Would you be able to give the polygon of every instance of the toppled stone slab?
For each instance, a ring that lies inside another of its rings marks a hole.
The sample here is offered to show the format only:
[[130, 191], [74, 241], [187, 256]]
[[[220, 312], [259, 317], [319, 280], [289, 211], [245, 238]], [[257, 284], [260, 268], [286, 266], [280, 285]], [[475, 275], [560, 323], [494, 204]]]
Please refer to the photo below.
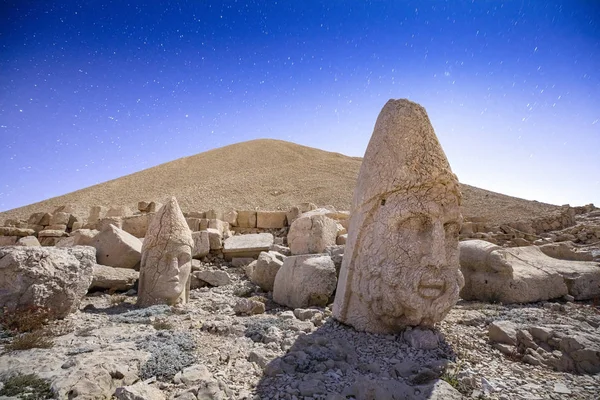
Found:
[[139, 272], [132, 269], [124, 268], [118, 268], [96, 264], [93, 268], [93, 278], [89, 290], [98, 289], [107, 289], [111, 291], [126, 291], [134, 287], [135, 284], [139, 277]]
[[250, 257], [257, 258], [262, 251], [268, 252], [274, 241], [273, 235], [270, 233], [259, 233], [257, 234], [236, 235], [230, 237], [225, 240], [223, 250], [223, 254], [227, 260], [231, 260], [232, 257]]
[[196, 278], [201, 280], [207, 283], [212, 286], [223, 286], [231, 284], [231, 278], [227, 272], [219, 270], [204, 270], [200, 271], [192, 272]]
[[106, 229], [95, 236], [92, 242], [92, 246], [96, 248], [97, 263], [103, 265], [122, 268], [129, 268], [139, 270], [139, 266], [141, 258], [142, 243], [139, 239], [132, 235], [113, 225], [109, 225]]
[[481, 240], [471, 240], [460, 243], [460, 259], [461, 269], [465, 279], [465, 285], [460, 294], [462, 298], [467, 300], [498, 301], [505, 303], [526, 303], [547, 300], [572, 295], [577, 300], [585, 300], [600, 297], [600, 264], [595, 262], [561, 260], [546, 256], [537, 246], [507, 248], [503, 248]]
[[14, 227], [10, 227], [2, 226], [4, 227], [0, 227], [0, 236], [13, 236], [22, 237], [31, 236], [35, 234], [35, 230], [31, 229], [20, 228]]

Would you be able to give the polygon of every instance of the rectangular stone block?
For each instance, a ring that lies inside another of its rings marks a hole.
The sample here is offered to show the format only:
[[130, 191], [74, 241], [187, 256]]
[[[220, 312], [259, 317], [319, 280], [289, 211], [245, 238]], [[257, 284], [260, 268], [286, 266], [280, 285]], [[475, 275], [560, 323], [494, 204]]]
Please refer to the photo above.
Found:
[[188, 226], [192, 232], [196, 232], [201, 230], [200, 227], [200, 218], [189, 217], [185, 219], [187, 220], [186, 221], [188, 225]]
[[70, 215], [70, 214], [63, 212], [57, 212], [52, 215], [52, 217], [50, 221], [50, 225], [67, 225], [69, 221]]
[[208, 228], [217, 229], [225, 238], [225, 236], [229, 236], [229, 225], [228, 223], [218, 219], [211, 219], [208, 224]]
[[67, 227], [67, 225], [65, 224], [52, 224], [50, 225], [49, 225], [44, 229], [49, 230], [55, 230], [66, 231]]
[[220, 232], [216, 229], [214, 229], [210, 228], [206, 230], [208, 233], [210, 248], [210, 250], [220, 250], [223, 246], [222, 236]]
[[287, 218], [285, 211], [257, 211], [257, 228], [268, 229], [280, 229], [285, 227]]
[[261, 251], [269, 251], [269, 250], [274, 240], [273, 235], [269, 233], [257, 233], [259, 234], [238, 235], [229, 237], [224, 243], [223, 253], [226, 260], [230, 260], [234, 257], [250, 257], [257, 258]]
[[237, 221], [238, 227], [243, 228], [257, 228], [257, 211], [237, 210], [238, 216]]
[[145, 237], [149, 225], [152, 217], [155, 213], [147, 213], [145, 214], [139, 215], [123, 218], [122, 223], [122, 230], [138, 238], [141, 238]]
[[199, 224], [199, 231], [208, 229], [209, 225], [209, 220], [205, 218], [201, 218]]
[[210, 250], [210, 239], [208, 231], [204, 230], [204, 231], [193, 232], [192, 237], [194, 241], [194, 247], [192, 250], [192, 257], [198, 259], [203, 257], [209, 254]]

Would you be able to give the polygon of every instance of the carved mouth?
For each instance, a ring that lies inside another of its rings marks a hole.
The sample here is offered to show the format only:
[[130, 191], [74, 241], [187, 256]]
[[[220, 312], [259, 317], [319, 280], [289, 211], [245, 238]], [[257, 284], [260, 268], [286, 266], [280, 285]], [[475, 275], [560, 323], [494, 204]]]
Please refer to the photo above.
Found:
[[418, 290], [419, 294], [424, 298], [429, 299], [435, 299], [439, 297], [444, 293], [445, 289], [445, 281], [441, 279], [424, 278], [420, 281]]

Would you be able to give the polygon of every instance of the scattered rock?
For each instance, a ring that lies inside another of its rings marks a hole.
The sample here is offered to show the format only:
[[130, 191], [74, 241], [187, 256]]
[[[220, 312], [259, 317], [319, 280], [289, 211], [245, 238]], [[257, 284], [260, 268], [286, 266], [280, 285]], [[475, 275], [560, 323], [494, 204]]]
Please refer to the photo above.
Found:
[[293, 308], [302, 308], [314, 306], [324, 306], [328, 304], [329, 300], [335, 289], [336, 279], [335, 267], [330, 257], [326, 255], [321, 254], [319, 255], [310, 255], [292, 256], [287, 258], [277, 273], [274, 284], [273, 295], [273, 300], [278, 303]]
[[80, 302], [91, 284], [93, 267], [95, 263], [95, 248], [81, 246], [69, 248], [51, 248], [15, 246], [0, 248], [0, 308], [4, 307], [11, 312], [21, 308], [36, 307], [43, 307], [49, 309], [57, 318], [62, 318], [77, 310]]

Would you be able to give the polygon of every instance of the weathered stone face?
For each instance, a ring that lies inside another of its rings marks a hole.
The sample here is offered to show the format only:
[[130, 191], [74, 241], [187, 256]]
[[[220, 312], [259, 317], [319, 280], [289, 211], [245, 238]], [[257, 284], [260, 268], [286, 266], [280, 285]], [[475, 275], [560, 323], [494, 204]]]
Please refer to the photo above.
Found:
[[334, 305], [334, 317], [361, 330], [376, 332], [395, 332], [407, 326], [423, 325], [430, 326], [441, 320], [456, 302], [464, 281], [459, 269], [458, 236], [462, 219], [460, 212], [460, 196], [457, 179], [452, 173], [423, 107], [405, 100], [389, 101], [380, 114], [363, 162], [355, 191], [347, 242]]
[[193, 240], [185, 219], [175, 199], [172, 199], [160, 210], [152, 220], [143, 244], [138, 295], [138, 305], [145, 306], [156, 304], [169, 304], [186, 303], [189, 298], [191, 263], [191, 253], [193, 246]]

